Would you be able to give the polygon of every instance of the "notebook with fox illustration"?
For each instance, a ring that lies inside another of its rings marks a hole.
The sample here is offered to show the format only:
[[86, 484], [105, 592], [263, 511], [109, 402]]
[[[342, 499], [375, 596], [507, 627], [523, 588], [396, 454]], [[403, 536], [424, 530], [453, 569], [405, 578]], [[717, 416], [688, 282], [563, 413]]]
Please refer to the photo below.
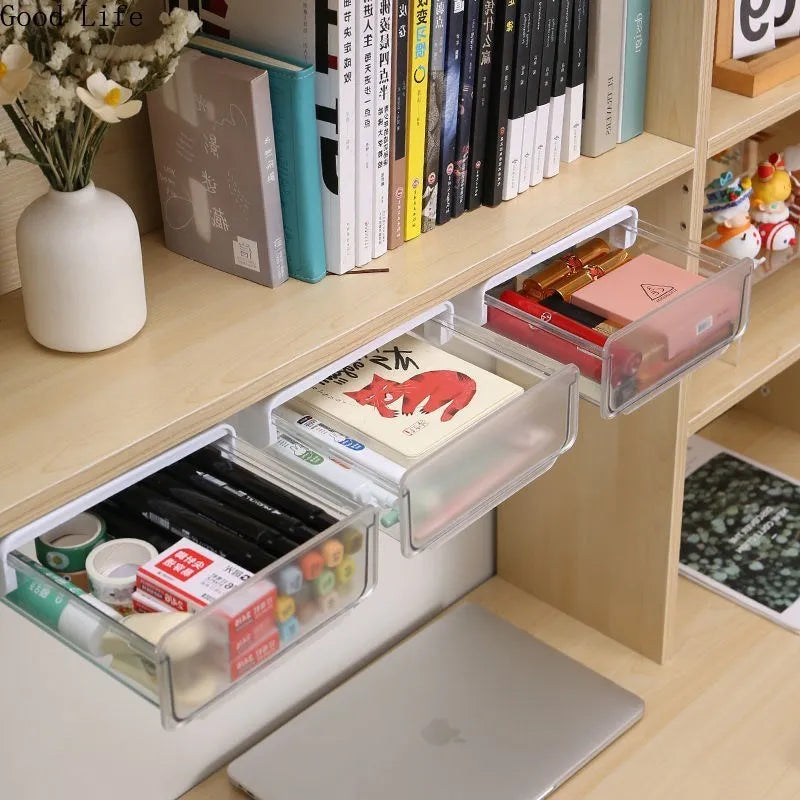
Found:
[[524, 392], [520, 386], [437, 348], [411, 335], [405, 335], [371, 353], [301, 394], [291, 404], [298, 410], [324, 419], [348, 433], [360, 433], [374, 449], [402, 464], [423, 457], [487, 415], [497, 406]]

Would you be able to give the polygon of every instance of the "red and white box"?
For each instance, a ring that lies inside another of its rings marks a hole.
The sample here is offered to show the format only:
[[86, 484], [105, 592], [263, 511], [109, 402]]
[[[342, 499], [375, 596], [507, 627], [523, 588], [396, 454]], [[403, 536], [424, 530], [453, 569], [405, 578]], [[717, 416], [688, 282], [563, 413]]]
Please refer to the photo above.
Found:
[[218, 601], [213, 617], [224, 631], [232, 664], [234, 659], [261, 644], [271, 641], [275, 631], [274, 620], [277, 589], [270, 581], [260, 579], [232, 596], [228, 596], [234, 589], [238, 589], [253, 576], [249, 571], [187, 539], [183, 539], [137, 570], [137, 591], [171, 610], [194, 612]]
[[236, 657], [232, 657], [230, 661], [230, 680], [235, 681], [269, 659], [280, 650], [280, 639], [277, 629], [273, 626], [272, 631], [267, 637]]
[[170, 612], [174, 610], [169, 606], [160, 602], [153, 597], [137, 590], [133, 592], [132, 596], [133, 608], [135, 613], [145, 613]]

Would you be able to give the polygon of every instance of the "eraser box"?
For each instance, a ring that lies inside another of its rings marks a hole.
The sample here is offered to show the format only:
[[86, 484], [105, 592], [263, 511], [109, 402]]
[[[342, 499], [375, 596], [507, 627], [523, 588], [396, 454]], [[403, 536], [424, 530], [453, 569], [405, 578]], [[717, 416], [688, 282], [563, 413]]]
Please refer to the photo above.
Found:
[[[624, 207], [562, 241], [530, 257], [456, 299], [456, 313], [484, 330], [488, 342], [496, 337], [509, 339], [531, 349], [543, 374], [551, 374], [565, 363], [575, 363], [581, 373], [580, 386], [581, 396], [599, 406], [602, 417], [609, 418], [635, 410], [710, 359], [717, 357], [743, 334], [748, 317], [753, 265], [752, 259], [737, 260], [678, 235], [674, 235], [642, 221], [634, 208]], [[514, 290], [552, 259], [569, 253], [594, 237], [602, 237], [614, 248], [625, 248], [633, 259], [645, 255], [698, 275], [703, 279], [692, 288], [666, 296], [653, 310], [610, 334], [602, 347], [500, 300], [503, 291]], [[641, 366], [632, 374], [623, 369], [633, 352], [642, 355]]]
[[[15, 589], [20, 572], [36, 580], [64, 603], [81, 603], [81, 612], [98, 622], [104, 637], [113, 637], [118, 652], [121, 646], [135, 656], [138, 668], [133, 676], [113, 667], [111, 657], [82, 650], [54, 630], [43, 625], [16, 605], [12, 608], [160, 708], [164, 728], [176, 728], [212, 707], [231, 691], [283, 659], [368, 596], [376, 581], [377, 529], [376, 509], [355, 504], [313, 485], [300, 483], [281, 464], [237, 438], [229, 425], [222, 425], [186, 442], [12, 534], [1, 544], [3, 595]], [[237, 588], [193, 614], [153, 644], [120, 623], [66, 591], [48, 577], [35, 572], [12, 552], [43, 531], [95, 504], [210, 443], [241, 466], [325, 510], [340, 521], [248, 579]], [[307, 581], [286, 582], [285, 575], [296, 576], [308, 562], [318, 563], [322, 549], [340, 551], [347, 570], [326, 569], [332, 574], [321, 590]], [[348, 543], [333, 548], [328, 542]]]

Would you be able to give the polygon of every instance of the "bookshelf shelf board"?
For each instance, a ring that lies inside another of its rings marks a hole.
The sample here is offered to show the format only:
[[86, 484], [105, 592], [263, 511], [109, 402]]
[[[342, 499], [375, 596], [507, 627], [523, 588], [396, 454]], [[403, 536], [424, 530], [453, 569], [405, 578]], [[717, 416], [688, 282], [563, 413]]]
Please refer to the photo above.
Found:
[[[800, 637], [682, 578], [678, 583], [676, 615], [677, 639], [674, 656], [665, 667], [657, 665], [495, 576], [465, 598], [479, 604], [569, 656], [642, 697], [647, 705], [643, 720], [552, 794], [552, 800], [605, 800], [646, 797], [703, 800], [713, 794], [739, 800], [756, 795], [767, 777], [770, 782], [769, 800], [794, 800], [800, 792], [800, 776], [793, 760], [797, 733], [790, 711], [800, 703], [800, 684], [796, 679], [796, 664], [800, 654]], [[245, 795], [231, 786], [223, 768], [183, 796], [182, 800], [245, 800]], [[702, 757], [698, 757], [698, 745], [702, 743]]]
[[735, 366], [722, 360], [711, 363], [689, 378], [688, 405], [688, 434], [693, 434], [735, 405], [752, 392], [800, 359], [800, 306], [797, 299], [800, 295], [800, 257], [754, 285], [751, 303], [751, 315], [747, 330], [738, 347], [738, 355], [734, 352], [738, 345], [730, 349], [736, 361]]
[[443, 301], [572, 230], [692, 169], [694, 149], [646, 134], [597, 159], [584, 158], [564, 168], [562, 174], [497, 209], [479, 209], [399, 248], [371, 266], [391, 269], [389, 273], [330, 277], [314, 286], [292, 281], [273, 291], [201, 265], [167, 251], [159, 233], [143, 237], [149, 308], [148, 324], [136, 339], [110, 352], [88, 356], [60, 354], [40, 349], [25, 332], [20, 292], [0, 296], [0, 368], [3, 390], [0, 394], [0, 454], [0, 536], [218, 422], [250, 404], [342, 356], [424, 310]]
[[770, 126], [800, 109], [800, 77], [796, 77], [754, 98], [746, 97], [716, 88], [712, 88], [709, 130], [709, 155], [713, 155]]

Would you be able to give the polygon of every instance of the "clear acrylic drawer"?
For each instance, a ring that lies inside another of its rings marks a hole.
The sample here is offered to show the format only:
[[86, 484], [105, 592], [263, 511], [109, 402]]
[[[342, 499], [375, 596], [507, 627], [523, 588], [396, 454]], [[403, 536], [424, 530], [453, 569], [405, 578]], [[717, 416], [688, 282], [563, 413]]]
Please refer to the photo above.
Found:
[[[737, 260], [684, 238], [676, 237], [639, 220], [635, 208], [625, 207], [586, 227], [560, 242], [536, 254], [454, 300], [456, 314], [531, 349], [541, 373], [550, 375], [566, 363], [573, 363], [580, 369], [580, 396], [599, 406], [602, 417], [609, 418], [635, 410], [709, 360], [717, 358], [744, 333], [748, 317], [753, 265], [752, 259]], [[604, 238], [613, 248], [625, 248], [633, 258], [644, 253], [700, 275], [706, 280], [681, 294], [643, 283], [641, 289], [659, 295], [653, 311], [610, 334], [602, 345], [549, 322], [548, 313], [529, 313], [501, 299], [507, 290], [517, 290], [541, 265], [596, 237]]]
[[[520, 385], [524, 391], [426, 456], [404, 467], [393, 480], [351, 459], [346, 452], [273, 414], [273, 410], [315, 383], [352, 366], [344, 364], [320, 372], [245, 412], [246, 422], [237, 416], [235, 424], [245, 427], [249, 442], [259, 438], [267, 451], [280, 458], [285, 451], [274, 444], [274, 436], [287, 434], [308, 448], [308, 455], [316, 453], [345, 463], [389, 494], [394, 504], [386, 503], [380, 516], [385, 530], [400, 540], [402, 552], [409, 557], [443, 543], [549, 469], [574, 442], [577, 434], [578, 374], [576, 367], [564, 366], [543, 380], [529, 351], [499, 336], [467, 323], [454, 321], [446, 311], [414, 329], [411, 333], [468, 362]], [[339, 426], [342, 435], [351, 435], [346, 426]]]
[[[304, 484], [274, 460], [236, 438], [229, 426], [220, 426], [181, 445], [0, 540], [3, 602], [160, 708], [163, 727], [171, 730], [213, 707], [223, 697], [276, 664], [359, 603], [369, 594], [376, 580], [377, 532], [376, 509], [355, 505], [331, 492]], [[208, 444], [241, 467], [323, 510], [338, 521], [257, 573], [236, 588], [157, 637], [144, 638], [126, 624], [132, 618], [152, 615], [135, 614], [122, 620], [109, 616], [38, 566], [27, 554], [34, 538]], [[324, 581], [306, 573], [312, 566], [318, 570]]]

